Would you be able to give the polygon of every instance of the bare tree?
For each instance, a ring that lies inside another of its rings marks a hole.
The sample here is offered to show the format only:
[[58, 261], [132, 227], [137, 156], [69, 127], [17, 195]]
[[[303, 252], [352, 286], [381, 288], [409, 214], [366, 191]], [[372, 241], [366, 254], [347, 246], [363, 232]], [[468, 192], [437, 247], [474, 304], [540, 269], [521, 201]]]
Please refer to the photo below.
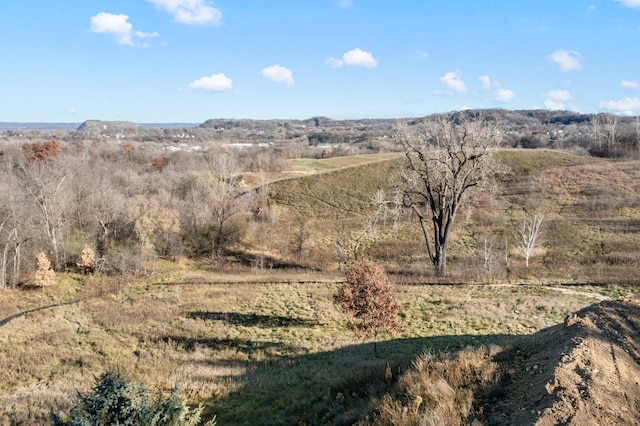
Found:
[[639, 115], [635, 117], [634, 125], [635, 123], [635, 138], [636, 148], [639, 152], [640, 150], [640, 115]]
[[593, 146], [599, 149], [601, 148], [603, 135], [601, 115], [593, 115], [589, 122], [589, 127], [591, 131], [593, 139]]
[[377, 351], [376, 338], [382, 332], [393, 334], [401, 330], [401, 325], [398, 320], [399, 305], [392, 285], [382, 268], [368, 261], [362, 261], [353, 266], [346, 274], [346, 281], [334, 296], [334, 302], [339, 305], [344, 313], [351, 315], [357, 320], [349, 325], [359, 337], [374, 338], [374, 351]]
[[616, 141], [617, 133], [617, 128], [619, 117], [615, 114], [608, 113], [603, 115], [604, 129], [606, 133], [606, 138], [607, 148], [610, 149], [613, 147]]
[[32, 200], [40, 217], [42, 228], [50, 244], [53, 255], [54, 266], [55, 270], [61, 267], [64, 253], [62, 248], [64, 243], [62, 231], [63, 221], [63, 210], [60, 200], [61, 189], [69, 171], [61, 164], [56, 164], [48, 161], [19, 161], [14, 165], [16, 175], [22, 187]]
[[525, 266], [529, 267], [529, 259], [535, 248], [540, 247], [543, 243], [540, 239], [541, 227], [543, 220], [542, 216], [535, 215], [528, 219], [525, 218], [520, 224], [517, 231], [518, 247], [525, 260]]
[[239, 194], [238, 181], [240, 170], [236, 157], [230, 152], [224, 151], [222, 152], [208, 152], [205, 156], [208, 165], [211, 203], [210, 206], [213, 218], [213, 235], [212, 242], [214, 255], [219, 256], [228, 244], [235, 230], [229, 226], [229, 221], [238, 211], [238, 202], [237, 197]]
[[474, 190], [483, 186], [491, 169], [492, 148], [497, 145], [499, 133], [499, 123], [485, 118], [481, 113], [463, 112], [451, 115], [436, 115], [428, 117], [423, 121], [410, 126], [404, 123], [398, 125], [397, 137], [403, 148], [406, 156], [408, 173], [404, 176], [402, 189], [404, 205], [413, 210], [419, 221], [430, 261], [433, 265], [437, 276], [444, 276], [446, 272], [446, 261], [450, 232], [459, 208]]

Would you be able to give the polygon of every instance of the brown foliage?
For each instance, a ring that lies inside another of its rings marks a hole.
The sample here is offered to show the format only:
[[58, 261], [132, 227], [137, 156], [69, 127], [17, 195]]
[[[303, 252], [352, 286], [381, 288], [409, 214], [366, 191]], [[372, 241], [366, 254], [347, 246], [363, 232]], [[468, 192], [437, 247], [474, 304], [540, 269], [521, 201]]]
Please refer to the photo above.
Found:
[[95, 270], [96, 266], [95, 250], [87, 246], [82, 250], [80, 261], [75, 264], [83, 273], [91, 273]]
[[37, 270], [34, 277], [34, 285], [42, 287], [50, 286], [54, 284], [56, 279], [56, 274], [51, 268], [51, 264], [47, 256], [44, 252], [40, 252], [37, 256]]
[[49, 141], [40, 143], [38, 142], [30, 143], [26, 143], [22, 145], [22, 149], [26, 154], [29, 159], [36, 162], [40, 162], [61, 152], [62, 148], [60, 142], [56, 140], [51, 140]]
[[402, 329], [397, 317], [399, 306], [391, 283], [382, 268], [367, 260], [355, 264], [346, 274], [346, 281], [334, 296], [334, 302], [340, 305], [343, 312], [352, 316], [357, 320], [349, 325], [359, 337], [375, 337], [381, 332], [386, 332], [390, 334], [394, 334]]
[[161, 157], [156, 157], [152, 159], [151, 164], [156, 170], [161, 171], [164, 169], [167, 164], [167, 160], [165, 158]]

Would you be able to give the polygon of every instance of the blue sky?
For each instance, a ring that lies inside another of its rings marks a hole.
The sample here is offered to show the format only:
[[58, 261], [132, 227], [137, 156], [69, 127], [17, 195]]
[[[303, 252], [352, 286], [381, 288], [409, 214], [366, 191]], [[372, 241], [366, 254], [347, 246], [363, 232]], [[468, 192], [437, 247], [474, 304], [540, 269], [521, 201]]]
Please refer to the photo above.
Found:
[[201, 122], [211, 118], [305, 118], [324, 115], [335, 119], [412, 117], [467, 108], [564, 109], [585, 113], [604, 112], [640, 115], [640, 0], [465, 0], [432, 1], [420, 0], [174, 0], [17, 0], [0, 2], [0, 121], [80, 122], [91, 119], [145, 122]]

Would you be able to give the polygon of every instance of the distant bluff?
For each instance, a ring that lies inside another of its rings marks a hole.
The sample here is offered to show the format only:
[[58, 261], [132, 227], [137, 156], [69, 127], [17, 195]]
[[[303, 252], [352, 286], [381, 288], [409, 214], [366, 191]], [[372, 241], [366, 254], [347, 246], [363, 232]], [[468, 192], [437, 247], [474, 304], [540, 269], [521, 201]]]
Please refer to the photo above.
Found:
[[91, 120], [87, 120], [80, 125], [77, 129], [77, 132], [83, 133], [102, 134], [128, 133], [129, 132], [136, 131], [141, 127], [137, 124], [129, 121], [111, 121]]

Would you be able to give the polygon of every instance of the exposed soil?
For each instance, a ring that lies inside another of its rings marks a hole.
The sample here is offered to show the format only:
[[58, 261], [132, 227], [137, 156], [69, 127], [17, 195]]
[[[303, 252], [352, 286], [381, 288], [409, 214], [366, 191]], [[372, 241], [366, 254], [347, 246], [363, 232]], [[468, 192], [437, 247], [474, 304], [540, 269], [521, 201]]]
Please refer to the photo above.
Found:
[[481, 403], [487, 425], [640, 425], [640, 294], [615, 301], [606, 301], [586, 308], [568, 317], [564, 323], [544, 330], [515, 344], [498, 355], [496, 359], [502, 370], [502, 383]]

